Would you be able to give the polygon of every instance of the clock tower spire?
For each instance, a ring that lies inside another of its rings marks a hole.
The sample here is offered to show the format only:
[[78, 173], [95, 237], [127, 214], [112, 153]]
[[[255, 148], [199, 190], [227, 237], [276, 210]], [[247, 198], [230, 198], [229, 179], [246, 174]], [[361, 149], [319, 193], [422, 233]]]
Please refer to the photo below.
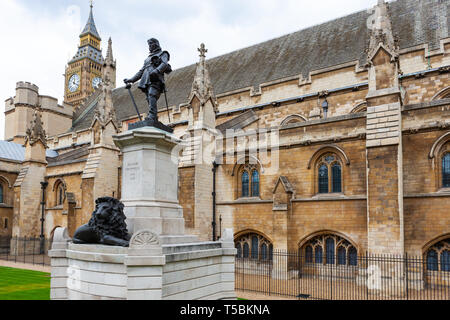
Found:
[[93, 1], [90, 0], [90, 10], [88, 20], [83, 30], [79, 36], [80, 42], [76, 55], [68, 62], [65, 73], [65, 87], [64, 102], [71, 105], [75, 108], [81, 104], [85, 98], [92, 94], [101, 81], [104, 61], [101, 50], [101, 38], [96, 27], [93, 14]]

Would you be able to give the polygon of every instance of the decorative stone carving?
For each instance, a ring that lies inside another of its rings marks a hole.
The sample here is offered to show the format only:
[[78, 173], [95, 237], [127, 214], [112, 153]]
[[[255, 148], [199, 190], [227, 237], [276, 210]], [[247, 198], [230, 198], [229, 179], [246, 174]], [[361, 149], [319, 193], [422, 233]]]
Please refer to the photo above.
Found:
[[388, 4], [381, 0], [380, 0], [373, 10], [373, 14], [368, 19], [367, 24], [369, 31], [369, 38], [366, 52], [368, 56], [367, 62], [368, 66], [371, 64], [371, 60], [378, 51], [381, 46], [389, 52], [392, 57], [392, 61], [397, 61], [399, 56], [398, 54], [399, 48], [398, 38], [393, 34]]
[[200, 60], [197, 64], [196, 72], [192, 86], [191, 92], [189, 96], [188, 101], [192, 102], [195, 95], [199, 100], [201, 105], [205, 105], [205, 104], [210, 98], [213, 105], [215, 113], [218, 111], [217, 107], [215, 103], [215, 97], [209, 74], [206, 64], [205, 56], [208, 51], [205, 47], [205, 43], [204, 45], [203, 42], [198, 50], [200, 53]]
[[127, 226], [125, 222], [126, 218], [123, 212], [124, 207], [123, 203], [116, 199], [111, 197], [103, 197], [96, 200], [96, 207], [89, 222], [76, 230], [72, 241], [77, 244], [97, 244], [128, 247], [130, 238], [128, 233]]
[[152, 230], [144, 229], [146, 230], [141, 230], [135, 233], [132, 237], [130, 241], [130, 248], [137, 249], [143, 249], [152, 246], [158, 246], [160, 243], [158, 235], [151, 231]]
[[42, 116], [37, 107], [34, 111], [32, 120], [30, 123], [30, 127], [27, 129], [26, 134], [25, 143], [29, 142], [30, 145], [34, 145], [37, 141], [41, 141], [41, 142], [47, 149], [46, 138], [46, 133], [44, 129], [43, 128], [42, 120]]

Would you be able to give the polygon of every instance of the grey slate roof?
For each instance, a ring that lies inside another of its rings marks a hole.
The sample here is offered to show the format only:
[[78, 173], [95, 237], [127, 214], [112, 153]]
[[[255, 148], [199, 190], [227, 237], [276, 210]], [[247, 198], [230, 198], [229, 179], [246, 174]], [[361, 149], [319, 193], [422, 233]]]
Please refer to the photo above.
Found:
[[[0, 158], [9, 160], [18, 161], [24, 161], [25, 155], [25, 149], [22, 145], [11, 142], [5, 141], [0, 140]], [[53, 158], [58, 156], [58, 153], [52, 150], [47, 149], [46, 154], [47, 158]]]
[[86, 58], [90, 59], [97, 63], [102, 64], [104, 61], [104, 59], [101, 51], [89, 45], [86, 45], [82, 47], [79, 47], [76, 54], [69, 63], [70, 63]]
[[[365, 10], [356, 13], [233, 52], [206, 61], [215, 93], [220, 94], [247, 87], [258, 87], [260, 84], [302, 74], [305, 78], [312, 71], [355, 61], [359, 61], [363, 66], [366, 58], [365, 50], [368, 42], [367, 20], [370, 15], [369, 11]], [[450, 20], [449, 10], [450, 0], [399, 0], [389, 4], [394, 34], [399, 37], [401, 49], [428, 43], [431, 49], [438, 49], [440, 39], [448, 37]], [[186, 67], [175, 70], [167, 77], [168, 99], [170, 106], [179, 105], [187, 102], [195, 72], [196, 63]], [[118, 120], [131, 117], [136, 114], [127, 90], [123, 87], [113, 91], [113, 100]], [[133, 90], [136, 101], [141, 112], [147, 112], [147, 103], [144, 96], [134, 85]], [[88, 128], [91, 121], [81, 121], [72, 129], [77, 130]], [[165, 98], [161, 96], [158, 104], [160, 108], [165, 108]], [[141, 64], [136, 64], [137, 71]]]
[[89, 17], [87, 22], [80, 36], [81, 37], [90, 33], [92, 35], [93, 35], [100, 40], [101, 40], [100, 36], [98, 32], [94, 21], [93, 14], [92, 6], [91, 5]]

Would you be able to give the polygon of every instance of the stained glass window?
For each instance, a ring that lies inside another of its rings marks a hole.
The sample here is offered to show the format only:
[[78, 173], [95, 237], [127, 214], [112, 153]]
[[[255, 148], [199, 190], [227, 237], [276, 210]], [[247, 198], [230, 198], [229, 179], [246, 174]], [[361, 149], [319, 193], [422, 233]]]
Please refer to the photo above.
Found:
[[257, 197], [260, 195], [259, 188], [260, 179], [259, 176], [259, 172], [256, 170], [255, 169], [252, 173], [252, 185], [251, 183], [252, 189], [252, 197]]
[[444, 188], [450, 187], [450, 153], [447, 153], [443, 158], [442, 171], [443, 187], [446, 187]]
[[337, 193], [342, 192], [341, 173], [341, 168], [340, 164], [336, 163], [332, 166], [332, 192]]
[[242, 175], [242, 197], [248, 197], [249, 195], [249, 175], [247, 171], [244, 171]]
[[319, 171], [319, 193], [327, 193], [329, 192], [328, 187], [328, 167], [324, 164], [320, 166]]

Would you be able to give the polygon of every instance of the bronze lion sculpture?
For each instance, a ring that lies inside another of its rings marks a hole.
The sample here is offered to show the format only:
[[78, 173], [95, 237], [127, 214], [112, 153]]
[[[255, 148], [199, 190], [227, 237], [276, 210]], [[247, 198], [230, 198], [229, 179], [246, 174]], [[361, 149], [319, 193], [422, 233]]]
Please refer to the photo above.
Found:
[[123, 212], [124, 206], [119, 200], [109, 197], [103, 197], [96, 200], [96, 207], [89, 222], [76, 230], [73, 237], [73, 242], [77, 244], [97, 244], [128, 247], [131, 236], [128, 234], [127, 227], [125, 222], [126, 218]]

